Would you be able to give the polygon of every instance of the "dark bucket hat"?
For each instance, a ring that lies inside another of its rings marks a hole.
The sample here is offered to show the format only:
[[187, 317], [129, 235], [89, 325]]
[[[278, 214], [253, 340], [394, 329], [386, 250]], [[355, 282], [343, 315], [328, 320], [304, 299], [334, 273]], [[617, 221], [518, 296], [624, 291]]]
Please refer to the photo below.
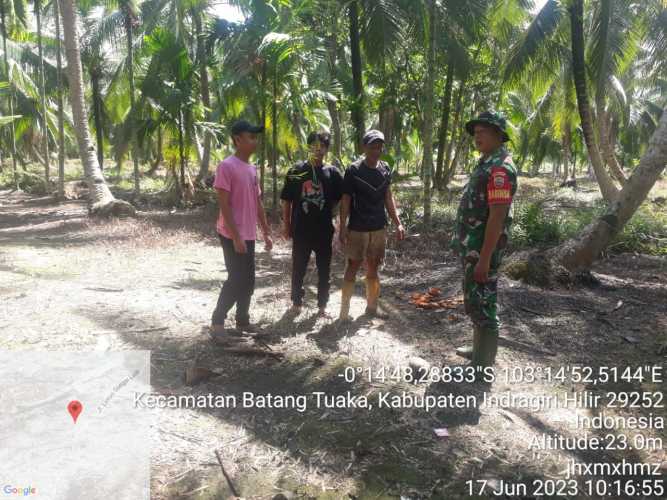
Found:
[[507, 123], [505, 118], [500, 113], [489, 111], [485, 111], [472, 120], [468, 121], [465, 125], [466, 130], [470, 135], [474, 135], [474, 126], [480, 124], [489, 125], [495, 127], [501, 131], [503, 142], [508, 142], [510, 138], [507, 132]]

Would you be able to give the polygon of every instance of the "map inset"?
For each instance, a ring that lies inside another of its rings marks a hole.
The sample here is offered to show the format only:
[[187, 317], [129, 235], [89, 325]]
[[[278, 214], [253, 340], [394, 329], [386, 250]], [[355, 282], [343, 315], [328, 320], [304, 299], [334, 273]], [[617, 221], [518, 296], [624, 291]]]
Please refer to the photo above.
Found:
[[141, 500], [150, 498], [150, 413], [134, 404], [135, 393], [150, 392], [150, 351], [90, 352], [0, 351], [0, 498], [17, 496], [49, 500], [96, 499]]

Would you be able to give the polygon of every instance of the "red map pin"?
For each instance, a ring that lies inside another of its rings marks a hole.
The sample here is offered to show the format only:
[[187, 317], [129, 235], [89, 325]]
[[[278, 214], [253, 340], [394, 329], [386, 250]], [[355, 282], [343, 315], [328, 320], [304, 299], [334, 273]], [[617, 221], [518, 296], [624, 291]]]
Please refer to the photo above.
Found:
[[75, 400], [71, 400], [73, 401], [70, 401], [67, 407], [68, 412], [69, 412], [73, 419], [74, 423], [76, 423], [78, 417], [81, 413], [83, 409], [82, 405], [79, 401]]

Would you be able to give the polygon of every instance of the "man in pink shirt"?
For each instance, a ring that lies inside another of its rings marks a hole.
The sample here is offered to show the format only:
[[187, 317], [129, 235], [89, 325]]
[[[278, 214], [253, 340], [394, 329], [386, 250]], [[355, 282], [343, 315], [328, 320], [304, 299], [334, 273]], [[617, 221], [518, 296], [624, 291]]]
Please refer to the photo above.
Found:
[[226, 338], [224, 324], [228, 313], [235, 304], [236, 329], [249, 332], [254, 329], [250, 323], [249, 308], [255, 284], [255, 242], [257, 234], [256, 228], [258, 221], [262, 230], [266, 250], [270, 251], [272, 247], [270, 232], [260, 195], [261, 194], [255, 166], [248, 162], [257, 147], [257, 134], [262, 132], [264, 127], [254, 126], [243, 120], [233, 124], [231, 131], [232, 138], [235, 148], [235, 154], [224, 159], [217, 168], [213, 186], [217, 190], [220, 209], [216, 227], [223, 249], [225, 263], [228, 275], [219, 295], [216, 308], [212, 315], [211, 336], [215, 342], [225, 342]]

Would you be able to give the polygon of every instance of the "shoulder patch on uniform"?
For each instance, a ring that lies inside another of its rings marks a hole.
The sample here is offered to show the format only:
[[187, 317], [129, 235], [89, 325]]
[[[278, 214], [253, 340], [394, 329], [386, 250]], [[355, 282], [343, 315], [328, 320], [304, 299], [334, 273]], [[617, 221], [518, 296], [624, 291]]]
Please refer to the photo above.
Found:
[[512, 192], [509, 174], [506, 168], [502, 166], [495, 166], [491, 168], [487, 188], [487, 200], [489, 204], [495, 204], [510, 203], [512, 199]]

